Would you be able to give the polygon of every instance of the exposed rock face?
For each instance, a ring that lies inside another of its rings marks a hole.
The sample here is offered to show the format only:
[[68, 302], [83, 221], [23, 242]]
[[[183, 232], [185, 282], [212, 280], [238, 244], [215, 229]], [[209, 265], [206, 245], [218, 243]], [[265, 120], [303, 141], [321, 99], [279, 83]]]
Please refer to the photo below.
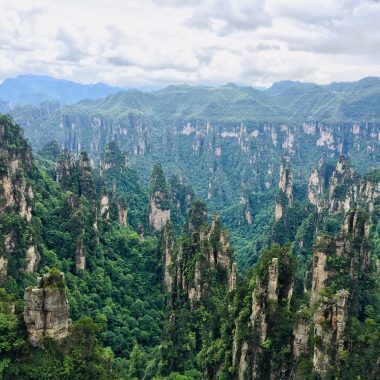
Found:
[[64, 277], [63, 273], [49, 273], [40, 278], [37, 286], [25, 289], [24, 298], [25, 303], [24, 312], [24, 318], [28, 333], [28, 339], [31, 345], [35, 347], [42, 347], [44, 338], [50, 338], [55, 340], [59, 340], [67, 336], [69, 332], [69, 309], [68, 302], [66, 298], [65, 289]]
[[4, 278], [7, 274], [7, 270], [8, 260], [5, 256], [1, 256], [0, 259], [0, 279], [4, 279]]
[[27, 249], [26, 258], [27, 265], [26, 268], [26, 272], [30, 273], [34, 272], [37, 268], [37, 267], [40, 257], [39, 253], [37, 251], [36, 247], [33, 245], [32, 245]]
[[380, 199], [380, 182], [377, 182], [373, 180], [367, 179], [365, 178], [362, 182], [360, 186], [359, 194], [360, 196], [360, 204], [365, 206], [368, 210], [369, 212], [373, 212], [374, 206], [374, 205], [378, 203]]
[[236, 263], [233, 263], [232, 265], [231, 272], [229, 280], [229, 290], [231, 291], [236, 289], [237, 285], [237, 270]]
[[151, 225], [155, 231], [161, 231], [165, 226], [170, 219], [170, 209], [165, 209], [161, 207], [160, 202], [166, 196], [162, 192], [158, 191], [150, 198], [150, 208], [149, 221]]
[[276, 202], [275, 207], [275, 220], [277, 221], [281, 219], [283, 215], [283, 205], [278, 202]]
[[174, 279], [171, 274], [171, 267], [173, 259], [174, 245], [174, 236], [172, 228], [170, 222], [166, 227], [162, 236], [163, 241], [162, 244], [163, 255], [164, 265], [164, 285], [165, 289], [168, 293], [172, 293], [173, 287], [172, 289]]
[[279, 267], [278, 258], [273, 258], [271, 264], [268, 269], [269, 274], [268, 289], [268, 298], [269, 300], [278, 301], [278, 287]]
[[57, 182], [61, 183], [71, 176], [72, 171], [75, 169], [76, 165], [76, 161], [74, 153], [72, 151], [69, 155], [68, 153], [64, 151], [61, 155], [60, 159], [56, 162], [56, 178]]
[[315, 205], [317, 207], [318, 211], [321, 211], [321, 204], [323, 193], [324, 186], [323, 185], [323, 180], [320, 175], [319, 171], [317, 169], [313, 169], [309, 178], [308, 189], [308, 198], [311, 204]]
[[352, 205], [356, 204], [358, 197], [358, 188], [359, 178], [344, 156], [340, 156], [337, 164], [329, 183], [328, 196], [329, 213], [333, 215], [337, 214], [343, 211], [347, 212]]
[[339, 290], [331, 300], [325, 298], [321, 302], [314, 316], [314, 334], [317, 338], [317, 341], [314, 347], [313, 362], [314, 369], [324, 380], [328, 371], [337, 359], [339, 350], [343, 348], [345, 327], [348, 315], [347, 306], [349, 293], [345, 290]]
[[83, 229], [80, 236], [78, 238], [76, 246], [75, 261], [76, 268], [76, 272], [82, 271], [85, 269], [86, 265], [86, 258], [84, 252], [83, 235], [84, 237], [84, 229]]
[[[287, 269], [290, 265], [290, 259], [286, 251], [281, 251], [277, 257], [272, 257], [267, 267], [262, 269], [265, 273], [257, 274], [255, 286], [252, 295], [252, 300], [251, 313], [246, 325], [241, 326], [235, 321], [234, 341], [232, 354], [233, 360], [233, 367], [238, 379], [251, 380], [263, 378], [270, 371], [271, 363], [270, 357], [266, 356], [265, 349], [265, 344], [270, 333], [276, 324], [276, 317], [275, 310], [281, 306], [287, 305], [292, 296], [293, 284], [293, 276], [286, 278], [280, 276], [281, 270], [290, 274]], [[284, 378], [280, 375], [281, 369], [277, 369], [272, 372], [271, 378]], [[242, 329], [246, 335], [250, 334], [244, 341], [239, 341], [238, 336], [242, 333]], [[279, 282], [282, 277], [282, 283]]]
[[335, 243], [326, 237], [317, 236], [317, 240], [316, 245], [313, 252], [313, 271], [312, 276], [311, 303], [313, 306], [318, 300], [320, 291], [325, 287], [325, 283], [328, 277], [328, 273], [326, 269], [325, 269], [327, 261], [327, 255], [322, 248], [318, 248], [322, 245], [327, 248], [330, 245]]
[[[354, 284], [359, 281], [360, 275], [369, 270], [371, 258], [371, 246], [369, 242], [370, 222], [370, 215], [358, 206], [365, 207], [370, 214], [371, 208], [370, 199], [377, 203], [378, 199], [376, 191], [377, 184], [369, 185], [362, 181], [360, 186], [355, 174], [341, 158], [330, 181], [328, 211], [333, 214], [346, 211], [344, 220], [341, 231], [332, 236], [318, 234], [313, 252], [312, 286], [310, 303], [313, 308], [317, 308], [312, 318], [308, 323], [314, 325], [314, 336], [316, 340], [312, 354], [313, 370], [323, 379], [327, 379], [329, 370], [334, 366], [338, 366], [338, 358], [339, 350], [345, 348], [345, 330], [348, 317], [348, 303], [350, 295], [346, 289], [338, 289], [335, 294], [331, 295], [331, 285], [336, 280], [336, 276], [349, 276], [350, 283]], [[295, 337], [293, 349], [295, 358], [306, 352], [306, 343], [305, 330], [307, 325], [306, 320], [295, 327]], [[337, 189], [343, 185], [347, 185], [344, 190], [338, 192], [347, 203], [338, 202], [334, 197], [337, 193]], [[338, 272], [341, 264], [344, 263], [347, 273]], [[364, 190], [368, 188], [372, 189], [368, 193]]]
[[247, 207], [245, 210], [245, 219], [247, 223], [247, 224], [251, 225], [252, 223], [252, 216], [251, 212]]
[[297, 321], [295, 325], [293, 333], [294, 337], [293, 344], [293, 354], [296, 361], [300, 356], [308, 353], [309, 343], [309, 339], [310, 321], [306, 318], [301, 317]]
[[[188, 246], [182, 241], [174, 253], [174, 237], [170, 222], [165, 228], [162, 235], [162, 244], [161, 249], [163, 253], [164, 265], [164, 285], [166, 290], [170, 295], [173, 302], [180, 292], [187, 301], [193, 306], [197, 303], [202, 301], [207, 296], [209, 280], [206, 276], [207, 270], [221, 271], [226, 274], [226, 288], [232, 290], [236, 288], [237, 277], [236, 266], [232, 261], [232, 250], [230, 246], [229, 237], [228, 233], [220, 229], [220, 222], [218, 217], [214, 215], [211, 225], [207, 225], [207, 211], [203, 209], [196, 210], [198, 216], [194, 216], [195, 213], [193, 209], [190, 212], [188, 228], [191, 241], [193, 245], [198, 247], [199, 252], [195, 257], [196, 251], [189, 252]], [[189, 272], [189, 263], [193, 261], [196, 257], [193, 272]]]
[[[291, 353], [288, 358], [289, 368], [285, 365], [273, 365], [268, 348], [276, 323], [275, 310], [286, 305], [285, 294], [288, 301], [292, 296], [293, 284], [284, 284], [284, 280], [289, 277], [289, 272], [282, 278], [281, 269], [284, 264], [280, 258], [265, 259], [265, 267], [257, 263], [260, 276], [252, 277], [256, 281], [252, 295], [251, 313], [248, 321], [246, 304], [244, 311], [235, 321], [235, 328], [232, 346], [232, 367], [235, 378], [247, 380], [264, 378], [273, 379], [289, 379], [299, 380], [305, 378], [305, 364], [311, 365], [308, 372], [323, 380], [330, 379], [332, 371], [340, 371], [343, 356], [350, 352], [351, 343], [346, 333], [346, 327], [350, 317], [348, 306], [357, 304], [361, 286], [360, 281], [372, 274], [370, 237], [372, 213], [380, 203], [379, 190], [379, 171], [374, 171], [362, 179], [351, 169], [347, 161], [341, 157], [330, 179], [330, 185], [324, 195], [325, 185], [332, 171], [328, 165], [313, 171], [309, 183], [308, 195], [309, 201], [317, 206], [318, 213], [311, 213], [309, 233], [315, 238], [310, 277], [302, 282], [304, 294], [301, 298], [303, 303], [297, 313], [292, 331], [287, 333], [290, 340]], [[286, 176], [282, 174], [282, 183], [279, 194], [282, 203], [278, 202], [280, 208], [292, 199], [286, 195]], [[328, 219], [334, 222], [330, 228], [325, 224]], [[307, 304], [310, 291], [310, 305]]]
[[285, 169], [282, 165], [281, 169], [279, 185], [279, 189], [285, 194], [289, 204], [291, 204], [293, 200], [293, 175], [290, 169]]
[[275, 220], [277, 221], [282, 218], [284, 212], [284, 208], [288, 205], [292, 205], [293, 201], [293, 175], [290, 169], [285, 169], [284, 165], [281, 166], [279, 185], [279, 193], [276, 198], [275, 213]]
[[238, 370], [238, 380], [244, 380], [247, 378], [249, 371], [249, 360], [248, 353], [249, 347], [248, 342], [243, 342], [240, 355], [240, 358]]
[[246, 192], [245, 190], [244, 195], [241, 196], [240, 201], [240, 205], [241, 203], [244, 207], [244, 214], [245, 220], [248, 225], [251, 225], [253, 221], [253, 219], [250, 207], [249, 200], [249, 195], [247, 191]]
[[102, 218], [106, 221], [110, 220], [109, 219], [109, 199], [107, 194], [105, 194], [101, 197], [100, 204], [100, 213]]
[[118, 218], [119, 224], [124, 225], [122, 226], [126, 226], [128, 225], [127, 218], [127, 210], [125, 206], [119, 202], [118, 203], [117, 205], [118, 209]]
[[[190, 328], [194, 333], [194, 343], [191, 351], [178, 347], [174, 361], [171, 353], [167, 356], [165, 346], [162, 351], [162, 357], [167, 363], [165, 370], [170, 373], [181, 358], [188, 358], [192, 360], [197, 353], [209, 348], [210, 339], [220, 335], [223, 321], [222, 317], [228, 313], [228, 306], [223, 302], [235, 293], [231, 293], [236, 287], [237, 278], [236, 269], [232, 262], [232, 251], [230, 246], [228, 234], [221, 229], [219, 218], [214, 216], [211, 225], [207, 219], [207, 210], [204, 203], [196, 200], [189, 212], [188, 221], [184, 229], [184, 233], [176, 242], [170, 221], [160, 235], [161, 241], [160, 248], [163, 259], [163, 284], [167, 294], [168, 320], [166, 330], [170, 341], [176, 341], [178, 337], [178, 329], [182, 330]], [[220, 365], [216, 363], [211, 363], [205, 368], [204, 379], [214, 379]], [[197, 326], [196, 331], [189, 323], [190, 319]], [[215, 310], [221, 316], [216, 318]], [[211, 318], [205, 318], [207, 314]]]
[[[18, 215], [21, 219], [25, 229], [30, 223], [32, 219], [32, 209], [34, 194], [31, 183], [32, 167], [32, 158], [30, 149], [26, 142], [22, 137], [22, 131], [18, 126], [13, 124], [11, 120], [6, 117], [2, 116], [0, 123], [0, 215], [10, 214], [14, 215]], [[34, 244], [27, 246], [19, 246], [19, 241], [16, 237], [14, 231], [10, 232], [0, 233], [0, 275], [4, 279], [7, 274], [8, 268], [8, 263], [11, 258], [12, 253], [20, 249], [24, 252], [26, 264], [25, 268], [18, 268], [19, 271], [23, 269], [29, 272], [33, 272], [37, 267], [39, 259], [39, 255]], [[27, 238], [31, 243], [33, 240], [33, 232], [31, 228]]]

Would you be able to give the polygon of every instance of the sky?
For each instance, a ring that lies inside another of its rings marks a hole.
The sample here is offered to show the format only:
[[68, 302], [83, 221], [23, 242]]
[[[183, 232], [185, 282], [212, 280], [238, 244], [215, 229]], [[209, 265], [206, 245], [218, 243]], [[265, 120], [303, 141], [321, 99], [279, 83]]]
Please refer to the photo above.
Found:
[[231, 82], [255, 86], [268, 86], [277, 81], [296, 80], [305, 82], [328, 83], [335, 81], [353, 81], [368, 76], [380, 76], [380, 2], [373, 0], [87, 0], [0, 0], [0, 81], [21, 74], [46, 75], [86, 83], [102, 82], [123, 87], [159, 87], [171, 84], [221, 84]]

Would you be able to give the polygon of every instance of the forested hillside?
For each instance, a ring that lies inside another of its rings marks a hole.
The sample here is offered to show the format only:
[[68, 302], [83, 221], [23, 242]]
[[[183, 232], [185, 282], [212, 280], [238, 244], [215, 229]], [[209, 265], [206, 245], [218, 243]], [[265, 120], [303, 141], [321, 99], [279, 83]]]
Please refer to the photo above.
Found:
[[[350, 158], [336, 153], [316, 159], [308, 175], [306, 166], [298, 170], [294, 152], [281, 161], [279, 179], [274, 173], [270, 188], [255, 192], [247, 186], [242, 202], [243, 217], [253, 234], [245, 238], [258, 248], [245, 258], [245, 273], [238, 273], [234, 248], [223, 222], [229, 215], [224, 208], [222, 215], [208, 213], [207, 204], [196, 199], [192, 188], [181, 173], [167, 177], [162, 165], [155, 163], [146, 186], [130, 161], [131, 156], [116, 141], [109, 141], [96, 159], [86, 153], [61, 150], [57, 143], [50, 143], [34, 154], [22, 134], [22, 129], [5, 115], [0, 120], [0, 282], [0, 374], [5, 379], [252, 379], [379, 379], [380, 337], [380, 174], [377, 168], [361, 174], [353, 168]], [[205, 197], [213, 210], [217, 204], [212, 197]], [[306, 126], [306, 130], [321, 131], [317, 124]], [[370, 167], [372, 161], [369, 154], [362, 157]], [[358, 124], [349, 131], [363, 130]]]
[[175, 175], [187, 186], [191, 183], [196, 197], [206, 201], [211, 211], [220, 213], [222, 221], [230, 231], [239, 270], [247, 271], [257, 260], [265, 246], [270, 224], [267, 220], [274, 216], [274, 204], [281, 164], [289, 162], [294, 173], [294, 197], [296, 201], [304, 201], [306, 184], [311, 171], [323, 157], [327, 167], [333, 168], [340, 155], [347, 154], [354, 166], [362, 175], [380, 162], [380, 132], [378, 120], [379, 78], [366, 78], [354, 83], [335, 83], [325, 86], [310, 83], [280, 82], [263, 91], [231, 84], [219, 87], [191, 86], [171, 86], [153, 93], [134, 91], [116, 93], [97, 101], [85, 100], [74, 105], [61, 107], [47, 102], [39, 107], [23, 106], [12, 109], [11, 114], [23, 128], [34, 149], [38, 151], [53, 140], [68, 151], [77, 155], [84, 150], [97, 165], [108, 142], [116, 141], [122, 150], [126, 152], [129, 167], [137, 171], [144, 186], [148, 187], [150, 174], [157, 161], [162, 164], [168, 176]]

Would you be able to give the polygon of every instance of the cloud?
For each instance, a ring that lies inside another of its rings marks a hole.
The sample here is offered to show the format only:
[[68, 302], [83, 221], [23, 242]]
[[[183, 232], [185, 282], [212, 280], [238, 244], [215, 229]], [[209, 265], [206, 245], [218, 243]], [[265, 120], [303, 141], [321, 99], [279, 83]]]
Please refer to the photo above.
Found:
[[161, 86], [173, 83], [187, 82], [192, 84], [236, 82], [262, 86], [286, 79], [322, 82], [355, 80], [368, 75], [380, 75], [379, 57], [380, 31], [377, 24], [380, 17], [380, 3], [370, 0], [249, 0], [127, 0], [67, 0], [60, 2], [45, 0], [34, 0], [32, 4], [23, 0], [1, 0], [0, 5], [0, 79], [24, 73], [44, 74], [84, 82], [104, 81], [117, 86]]
[[267, 26], [271, 24], [271, 19], [265, 8], [265, 0], [242, 0], [238, 1], [230, 0], [211, 0], [206, 2], [196, 9], [187, 22], [188, 25], [212, 30], [224, 34], [236, 29], [247, 30], [254, 30], [262, 26]]
[[152, 0], [152, 2], [160, 6], [180, 7], [185, 7], [197, 5], [202, 3], [204, 1], [202, 0]]

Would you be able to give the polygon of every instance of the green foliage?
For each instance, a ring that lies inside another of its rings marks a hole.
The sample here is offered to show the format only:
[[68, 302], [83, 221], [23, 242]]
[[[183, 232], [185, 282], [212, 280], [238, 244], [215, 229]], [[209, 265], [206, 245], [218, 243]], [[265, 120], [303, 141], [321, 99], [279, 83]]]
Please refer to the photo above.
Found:
[[[316, 212], [315, 208], [305, 203], [306, 183], [296, 183], [294, 187], [294, 203], [289, 205], [282, 192], [276, 198], [285, 207], [283, 216], [277, 223], [273, 222], [275, 192], [268, 166], [268, 155], [273, 155], [273, 171], [281, 160], [280, 154], [264, 136], [262, 126], [247, 123], [249, 137], [258, 128], [258, 139], [246, 138], [250, 148], [256, 152], [254, 164], [246, 165], [246, 151], [234, 149], [230, 139], [217, 139], [231, 115], [229, 109], [221, 117], [213, 104], [205, 102], [205, 109], [196, 105], [196, 113], [201, 116], [205, 112], [227, 119], [213, 132], [211, 125], [197, 146], [181, 143], [190, 138], [186, 133], [168, 136], [160, 130], [153, 130], [176, 147], [170, 158], [167, 152], [158, 153], [153, 145], [147, 148], [146, 162], [134, 165], [146, 176], [156, 158], [165, 163], [165, 170], [186, 174], [186, 178], [174, 175], [167, 182], [161, 164], [153, 166], [150, 193], [162, 208], [171, 210], [174, 238], [189, 211], [182, 236], [176, 239], [170, 270], [173, 276], [181, 275], [181, 283], [176, 284], [166, 303], [162, 285], [162, 234], [159, 247], [157, 236], [150, 236], [148, 227], [149, 195], [140, 182], [137, 172], [126, 166], [125, 154], [114, 141], [109, 143], [101, 157], [102, 173], [92, 169], [89, 156], [82, 152], [77, 158], [64, 152], [58, 159], [60, 182], [55, 181], [55, 162], [58, 147], [53, 143], [41, 150], [38, 161], [31, 162], [29, 148], [20, 135], [20, 128], [5, 117], [0, 118], [0, 126], [6, 125], [6, 137], [0, 143], [11, 154], [25, 156], [25, 162], [13, 178], [18, 183], [23, 178], [34, 187], [33, 214], [30, 224], [13, 208], [0, 213], [0, 250], [5, 250], [5, 237], [11, 233], [15, 247], [8, 259], [8, 277], [2, 280], [7, 291], [0, 292], [0, 373], [4, 378], [35, 379], [188, 379], [215, 378], [226, 380], [236, 378], [236, 368], [231, 368], [233, 339], [238, 343], [249, 342], [249, 354], [257, 353], [264, 378], [271, 372], [277, 374], [293, 365], [292, 347], [294, 322], [299, 319], [312, 320], [315, 307], [299, 307], [310, 303], [305, 288], [310, 289], [311, 256], [316, 228], [323, 237], [316, 248], [323, 249], [328, 258], [325, 268], [330, 275], [320, 295], [332, 300], [338, 290], [349, 289], [349, 312], [344, 348], [337, 352], [337, 364], [332, 370], [333, 376], [342, 378], [373, 377], [373, 368], [379, 357], [380, 305], [379, 279], [375, 272], [375, 261], [380, 255], [380, 212], [376, 203], [370, 217], [364, 210], [357, 210], [355, 222], [358, 233], [347, 238], [347, 256], [336, 256], [336, 238], [340, 234], [343, 216]], [[60, 271], [65, 273], [72, 323], [70, 336], [60, 343], [45, 339], [43, 349], [33, 349], [28, 345], [19, 304], [24, 289], [50, 267], [47, 286], [63, 286]], [[219, 265], [209, 265], [221, 247], [222, 223], [232, 228], [237, 257], [246, 276], [232, 293], [227, 290], [227, 272]], [[266, 339], [260, 344], [257, 330], [251, 327], [252, 293], [265, 311]], [[303, 151], [291, 157], [303, 178], [311, 163], [319, 154], [310, 137], [304, 137], [303, 145], [312, 158], [306, 160]], [[264, 298], [269, 278], [268, 267], [278, 259], [278, 300]], [[125, 120], [120, 120], [121, 126], [138, 125], [142, 132], [149, 120], [137, 112], [145, 104], [134, 103]], [[37, 273], [25, 274], [25, 252], [32, 242], [41, 256]], [[300, 378], [313, 379], [310, 354], [297, 361], [296, 372]], [[208, 196], [211, 210], [221, 209], [221, 218], [214, 216], [212, 230], [208, 218], [206, 204], [198, 200], [190, 207], [194, 194], [188, 182], [204, 200]], [[193, 102], [203, 92], [177, 88], [165, 90], [171, 99], [190, 91]], [[109, 220], [97, 214], [102, 194], [109, 197]], [[237, 95], [250, 102], [253, 94], [227, 85], [222, 92]], [[370, 247], [372, 256], [368, 269], [361, 271], [362, 259], [351, 261]], [[188, 291], [197, 284], [196, 273], [200, 276], [201, 300], [189, 300]], [[128, 210], [128, 227], [118, 224], [118, 205]], [[319, 113], [326, 93], [314, 88], [313, 98]], [[86, 270], [77, 270], [76, 265], [78, 250], [86, 257]], [[336, 188], [334, 197], [344, 199], [347, 192], [347, 183]], [[6, 156], [0, 156], [0, 176], [8, 171]], [[371, 218], [373, 224], [368, 241], [362, 237]], [[220, 141], [222, 146], [222, 157], [212, 153]], [[244, 201], [240, 204], [241, 191], [236, 191], [236, 183], [242, 183]], [[378, 181], [377, 171], [372, 171], [365, 179]], [[191, 119], [185, 108], [173, 112]], [[295, 289], [292, 301], [288, 296], [295, 280]], [[162, 104], [152, 112], [162, 114], [164, 108]], [[313, 339], [310, 346], [320, 343], [320, 339]], [[119, 104], [121, 113], [125, 111], [125, 104]], [[91, 107], [85, 101], [79, 108]], [[193, 155], [192, 149], [199, 149], [199, 155]], [[247, 211], [252, 216], [248, 226]]]
[[172, 206], [169, 195], [169, 187], [166, 180], [161, 164], [156, 164], [153, 168], [150, 180], [150, 194], [155, 200], [159, 207], [164, 210], [170, 209]]
[[57, 142], [56, 141], [52, 141], [45, 145], [44, 145], [42, 149], [37, 152], [37, 154], [45, 159], [55, 162], [58, 158], [61, 152], [61, 150]]
[[45, 350], [35, 349], [30, 351], [28, 357], [17, 358], [9, 367], [8, 371], [5, 375], [5, 379], [11, 378], [15, 376], [19, 379], [94, 379], [116, 379], [112, 371], [113, 354], [111, 350], [102, 348], [98, 343], [96, 337], [96, 333], [100, 331], [100, 326], [94, 322], [91, 318], [85, 317], [75, 322], [71, 328], [71, 332], [69, 336], [59, 343], [47, 339], [44, 344]]
[[51, 287], [65, 288], [64, 287], [65, 285], [64, 278], [61, 273], [57, 268], [51, 268], [48, 273], [48, 274], [44, 276], [44, 286]]

